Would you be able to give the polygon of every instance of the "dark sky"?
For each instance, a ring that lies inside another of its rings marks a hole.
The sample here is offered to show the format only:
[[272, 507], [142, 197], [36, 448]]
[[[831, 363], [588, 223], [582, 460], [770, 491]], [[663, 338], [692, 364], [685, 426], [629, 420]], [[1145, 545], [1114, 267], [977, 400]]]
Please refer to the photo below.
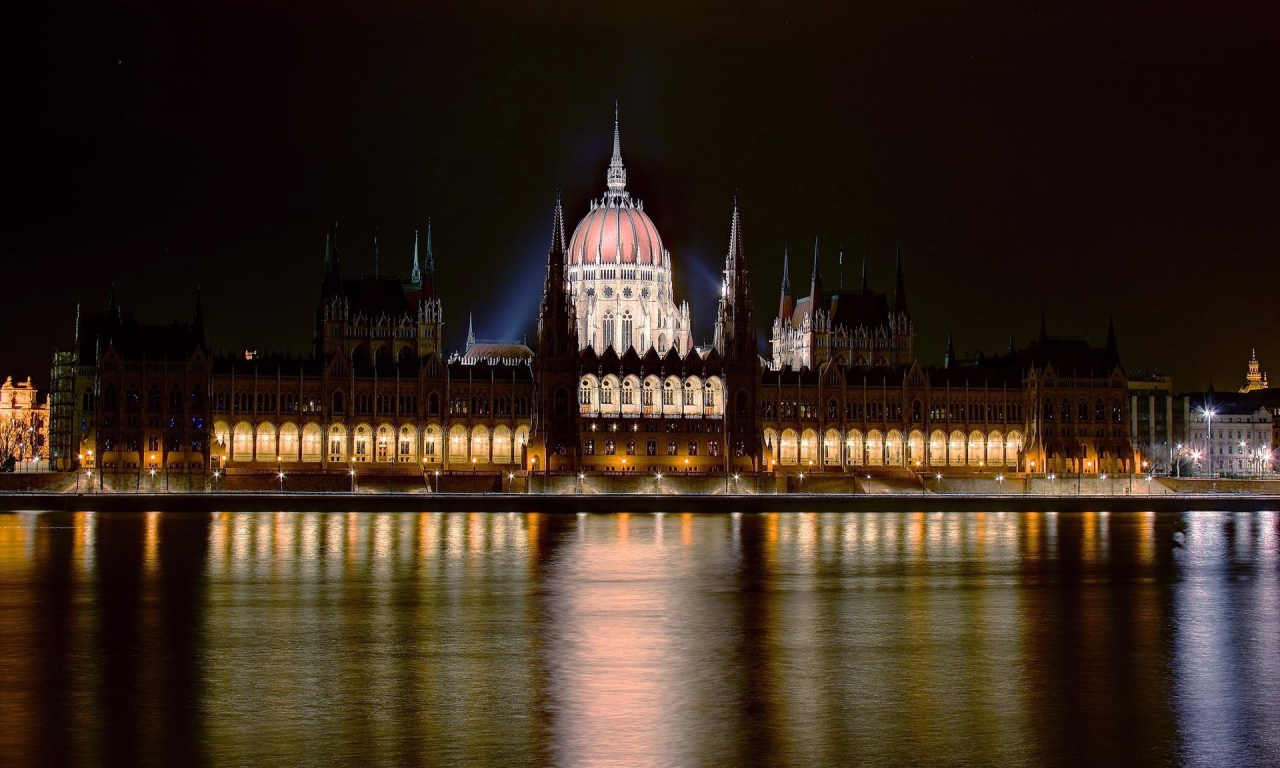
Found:
[[372, 238], [379, 228], [383, 273], [407, 273], [413, 232], [431, 218], [451, 348], [461, 344], [471, 310], [480, 337], [517, 337], [534, 328], [555, 187], [563, 186], [570, 228], [603, 190], [616, 98], [631, 192], [644, 201], [676, 263], [676, 295], [690, 300], [696, 339], [710, 338], [734, 190], [739, 194], [758, 317], [765, 328], [776, 310], [784, 243], [791, 247], [794, 283], [807, 287], [816, 234], [827, 287], [838, 283], [837, 245], [844, 243], [846, 284], [855, 283], [864, 250], [874, 288], [889, 289], [895, 243], [901, 244], [921, 360], [938, 362], [950, 329], [960, 350], [1003, 350], [1010, 330], [1024, 344], [1047, 312], [1050, 332], [1102, 339], [1112, 312], [1127, 367], [1171, 371], [1180, 389], [1238, 384], [1251, 347], [1280, 378], [1280, 340], [1276, 337], [1277, 234], [1277, 12], [1267, 4], [1065, 2], [693, 3], [515, 3], [349, 2], [184, 3], [52, 4], [10, 21], [5, 52], [7, 149], [1, 300], [10, 320], [0, 345], [1, 374], [47, 381], [51, 347], [70, 342], [76, 301], [104, 309], [113, 279], [123, 306], [145, 320], [188, 319], [199, 283], [216, 347], [308, 350], [327, 225], [340, 216], [345, 271], [373, 271]]

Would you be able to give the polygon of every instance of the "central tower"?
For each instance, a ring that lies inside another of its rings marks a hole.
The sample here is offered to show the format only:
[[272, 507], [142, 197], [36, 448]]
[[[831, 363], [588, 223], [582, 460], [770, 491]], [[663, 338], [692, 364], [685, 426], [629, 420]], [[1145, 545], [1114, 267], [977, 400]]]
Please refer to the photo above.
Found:
[[574, 230], [566, 257], [565, 273], [574, 295], [580, 349], [592, 348], [599, 353], [612, 346], [620, 355], [633, 346], [640, 354], [653, 347], [662, 355], [672, 348], [683, 356], [692, 347], [688, 303], [675, 304], [672, 288], [671, 260], [653, 223], [645, 213], [642, 201], [633, 200], [626, 188], [626, 170], [622, 162], [616, 105], [612, 155], [606, 175], [607, 189], [602, 198], [591, 201], [590, 210]]

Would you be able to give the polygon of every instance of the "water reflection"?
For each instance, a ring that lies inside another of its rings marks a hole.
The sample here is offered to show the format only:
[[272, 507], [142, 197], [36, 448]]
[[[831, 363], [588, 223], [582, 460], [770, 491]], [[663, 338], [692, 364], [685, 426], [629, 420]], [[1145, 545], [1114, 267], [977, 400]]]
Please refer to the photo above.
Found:
[[1280, 569], [1280, 515], [1263, 513], [1177, 515], [1084, 513], [656, 515], [394, 514], [17, 514], [0, 516], [0, 753], [9, 764], [255, 764], [667, 766], [672, 765], [1268, 765], [1280, 762]]

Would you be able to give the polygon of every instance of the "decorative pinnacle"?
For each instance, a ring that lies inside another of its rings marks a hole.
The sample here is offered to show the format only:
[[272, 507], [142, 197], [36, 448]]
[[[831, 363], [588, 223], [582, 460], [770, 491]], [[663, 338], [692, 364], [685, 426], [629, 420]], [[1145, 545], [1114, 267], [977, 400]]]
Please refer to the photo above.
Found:
[[428, 223], [428, 228], [426, 240], [426, 251], [425, 270], [427, 274], [434, 275], [435, 268], [433, 251], [432, 236], [432, 221], [429, 216]]
[[785, 295], [791, 293], [791, 282], [789, 276], [789, 257], [787, 245], [784, 245], [784, 263], [783, 268], [782, 291]]
[[620, 149], [620, 136], [618, 112], [618, 105], [615, 100], [615, 123], [613, 141], [613, 151], [607, 175], [607, 186], [610, 192], [617, 193], [624, 191], [626, 183], [626, 172], [622, 161]]
[[413, 258], [412, 263], [410, 281], [415, 284], [421, 284], [422, 277], [419, 265], [419, 231], [415, 229], [414, 238]]

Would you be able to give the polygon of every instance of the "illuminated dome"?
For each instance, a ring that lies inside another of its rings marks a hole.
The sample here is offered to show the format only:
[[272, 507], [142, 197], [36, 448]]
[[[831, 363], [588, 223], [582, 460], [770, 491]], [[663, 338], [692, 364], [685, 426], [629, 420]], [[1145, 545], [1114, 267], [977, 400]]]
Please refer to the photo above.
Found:
[[642, 202], [633, 200], [626, 190], [626, 170], [622, 163], [616, 110], [613, 152], [606, 176], [607, 189], [602, 198], [592, 201], [589, 211], [573, 232], [566, 257], [566, 275], [574, 293], [580, 349], [590, 347], [599, 352], [611, 347], [621, 353], [633, 348], [640, 352], [653, 348], [662, 354], [673, 348], [683, 355], [692, 347], [687, 301], [677, 305], [672, 294], [671, 260], [651, 219], [644, 212]]
[[600, 201], [593, 201], [592, 209], [576, 228], [570, 242], [568, 261], [570, 265], [621, 264], [661, 265], [664, 260], [662, 242], [654, 224], [644, 212], [642, 204], [634, 203], [624, 191], [623, 196], [607, 195]]

